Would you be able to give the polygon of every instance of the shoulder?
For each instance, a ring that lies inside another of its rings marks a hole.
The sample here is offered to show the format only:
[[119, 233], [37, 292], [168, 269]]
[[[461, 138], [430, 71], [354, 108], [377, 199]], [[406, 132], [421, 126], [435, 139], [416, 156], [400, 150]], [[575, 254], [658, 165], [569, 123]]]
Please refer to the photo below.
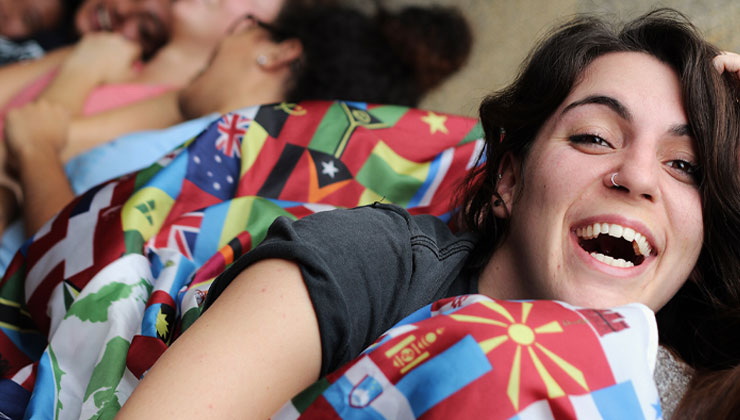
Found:
[[351, 209], [340, 209], [327, 212], [318, 212], [293, 223], [297, 229], [309, 231], [331, 227], [330, 232], [336, 233], [338, 229], [347, 229], [356, 233], [362, 230], [371, 230], [370, 235], [380, 235], [387, 234], [408, 236], [412, 242], [423, 242], [425, 238], [430, 238], [443, 245], [452, 242], [466, 242], [472, 246], [475, 241], [474, 235], [467, 233], [454, 233], [444, 221], [434, 215], [412, 215], [405, 209], [396, 205], [375, 202], [376, 203]]

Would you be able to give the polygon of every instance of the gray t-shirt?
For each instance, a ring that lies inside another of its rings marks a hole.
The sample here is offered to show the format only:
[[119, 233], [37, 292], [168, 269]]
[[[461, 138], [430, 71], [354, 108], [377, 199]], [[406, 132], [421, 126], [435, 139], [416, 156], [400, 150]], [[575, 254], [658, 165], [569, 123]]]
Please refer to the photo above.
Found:
[[465, 264], [476, 243], [475, 236], [467, 233], [455, 234], [438, 218], [426, 215], [412, 216], [400, 207], [376, 203], [372, 206], [318, 213], [297, 221], [279, 217], [272, 225], [265, 240], [253, 250], [240, 258], [214, 282], [209, 291], [205, 307], [209, 307], [231, 281], [248, 266], [260, 260], [271, 258], [290, 259], [299, 265], [318, 319], [322, 345], [322, 377], [352, 359], [384, 332], [404, 317], [421, 307], [442, 298], [477, 292], [477, 275], [465, 271]]

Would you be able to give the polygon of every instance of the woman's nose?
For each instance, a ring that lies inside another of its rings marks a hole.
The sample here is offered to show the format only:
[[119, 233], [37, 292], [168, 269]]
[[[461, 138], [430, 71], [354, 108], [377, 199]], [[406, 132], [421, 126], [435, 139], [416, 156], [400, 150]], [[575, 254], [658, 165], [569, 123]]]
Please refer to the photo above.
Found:
[[607, 187], [614, 188], [625, 192], [635, 197], [643, 198], [653, 202], [660, 198], [659, 196], [660, 190], [658, 184], [659, 167], [655, 154], [647, 151], [640, 151], [636, 152], [625, 152], [621, 163], [616, 167], [614, 171], [605, 176], [604, 182]]

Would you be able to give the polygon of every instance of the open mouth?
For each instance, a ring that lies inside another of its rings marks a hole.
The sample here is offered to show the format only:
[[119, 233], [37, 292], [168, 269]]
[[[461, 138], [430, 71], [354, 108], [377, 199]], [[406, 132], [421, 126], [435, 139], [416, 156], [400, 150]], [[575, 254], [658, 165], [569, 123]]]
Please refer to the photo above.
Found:
[[575, 232], [578, 238], [578, 244], [595, 259], [601, 262], [615, 267], [626, 268], [638, 266], [644, 262], [647, 257], [654, 254], [653, 248], [645, 236], [631, 228], [616, 224], [600, 223], [596, 223], [583, 227], [577, 228]]
[[104, 31], [112, 31], [112, 24], [109, 13], [105, 6], [101, 4], [97, 7], [96, 14], [97, 22], [100, 29]]

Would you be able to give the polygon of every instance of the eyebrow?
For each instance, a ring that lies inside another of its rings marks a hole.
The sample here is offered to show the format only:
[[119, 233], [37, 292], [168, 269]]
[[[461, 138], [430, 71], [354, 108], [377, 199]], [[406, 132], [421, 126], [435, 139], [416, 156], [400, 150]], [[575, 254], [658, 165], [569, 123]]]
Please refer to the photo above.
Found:
[[[575, 108], [580, 106], [592, 104], [603, 105], [609, 108], [627, 122], [632, 122], [633, 116], [624, 105], [615, 98], [603, 95], [592, 95], [574, 102], [568, 105], [563, 111], [561, 115], [566, 113]], [[677, 124], [672, 126], [668, 131], [670, 134], [678, 137], [685, 136], [691, 137], [691, 133], [688, 124]]]
[[680, 137], [681, 136], [687, 136], [692, 137], [689, 127], [687, 124], [677, 124], [673, 126], [672, 126], [669, 131], [672, 135]]
[[609, 108], [617, 114], [623, 119], [629, 122], [632, 122], [632, 115], [624, 105], [616, 99], [612, 97], [601, 95], [592, 95], [574, 102], [570, 104], [563, 110], [562, 115], [577, 107], [590, 104], [594, 104], [607, 106]]

